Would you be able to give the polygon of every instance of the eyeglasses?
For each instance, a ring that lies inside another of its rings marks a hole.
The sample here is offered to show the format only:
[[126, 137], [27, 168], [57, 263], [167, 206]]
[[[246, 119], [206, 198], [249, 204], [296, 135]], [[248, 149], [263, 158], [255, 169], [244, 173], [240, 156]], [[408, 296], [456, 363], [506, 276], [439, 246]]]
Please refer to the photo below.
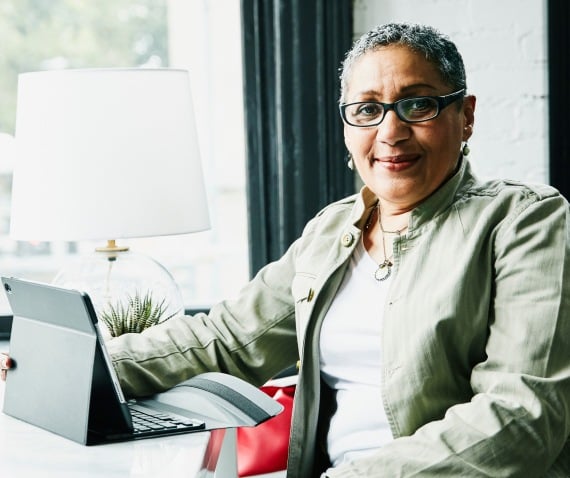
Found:
[[444, 108], [463, 97], [465, 93], [465, 89], [461, 89], [453, 93], [442, 96], [424, 96], [401, 99], [393, 103], [369, 102], [358, 102], [346, 104], [342, 104], [339, 106], [341, 117], [347, 124], [357, 127], [370, 127], [379, 125], [384, 119], [388, 111], [393, 110], [401, 121], [408, 123], [415, 123], [427, 121], [436, 118]]

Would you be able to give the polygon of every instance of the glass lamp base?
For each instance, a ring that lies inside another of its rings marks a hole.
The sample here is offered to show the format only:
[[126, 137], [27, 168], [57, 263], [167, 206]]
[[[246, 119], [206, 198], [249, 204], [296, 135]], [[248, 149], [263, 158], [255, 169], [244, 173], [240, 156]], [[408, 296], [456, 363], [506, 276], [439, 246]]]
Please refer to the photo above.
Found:
[[89, 255], [79, 257], [59, 272], [53, 281], [54, 285], [81, 290], [87, 293], [90, 297], [98, 317], [102, 333], [108, 337], [117, 336], [127, 332], [139, 332], [147, 327], [184, 313], [182, 294], [170, 273], [159, 263], [147, 256], [126, 250], [114, 250], [112, 251], [96, 251]]

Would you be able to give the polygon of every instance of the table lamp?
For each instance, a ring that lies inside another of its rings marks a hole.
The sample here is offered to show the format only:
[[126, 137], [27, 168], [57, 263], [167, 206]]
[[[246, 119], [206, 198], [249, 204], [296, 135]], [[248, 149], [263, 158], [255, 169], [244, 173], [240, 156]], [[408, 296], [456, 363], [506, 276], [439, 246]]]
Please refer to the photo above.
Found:
[[182, 296], [174, 280], [167, 270], [149, 257], [129, 251], [128, 247], [115, 242], [120, 239], [182, 234], [209, 229], [209, 217], [193, 111], [189, 74], [184, 69], [97, 69], [49, 71], [25, 73], [19, 76], [16, 124], [16, 158], [13, 176], [10, 234], [15, 240], [54, 241], [103, 240], [102, 245], [89, 257], [82, 257], [65, 266], [55, 278], [54, 283], [88, 292], [100, 317], [127, 318], [116, 331], [105, 319], [111, 335], [140, 330], [132, 323], [133, 313], [150, 326], [183, 311]]

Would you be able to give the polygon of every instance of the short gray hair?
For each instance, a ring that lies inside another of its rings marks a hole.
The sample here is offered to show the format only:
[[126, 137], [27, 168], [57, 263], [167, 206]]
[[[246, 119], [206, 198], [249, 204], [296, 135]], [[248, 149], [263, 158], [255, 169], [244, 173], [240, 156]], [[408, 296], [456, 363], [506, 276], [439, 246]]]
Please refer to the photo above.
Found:
[[394, 45], [403, 45], [421, 54], [436, 67], [445, 83], [455, 90], [466, 89], [466, 78], [463, 60], [456, 46], [447, 36], [430, 26], [407, 23], [387, 23], [376, 27], [361, 36], [347, 53], [340, 69], [340, 78], [341, 88], [340, 101], [344, 102], [349, 77], [353, 66], [356, 60], [366, 53], [385, 46]]

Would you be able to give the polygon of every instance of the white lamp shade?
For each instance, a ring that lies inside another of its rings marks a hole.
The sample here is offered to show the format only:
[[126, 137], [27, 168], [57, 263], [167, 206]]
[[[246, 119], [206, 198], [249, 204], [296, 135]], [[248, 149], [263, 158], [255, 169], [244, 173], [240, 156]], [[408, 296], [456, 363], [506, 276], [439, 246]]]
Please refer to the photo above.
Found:
[[12, 189], [11, 236], [19, 240], [92, 240], [179, 234], [209, 229], [209, 217], [193, 111], [188, 71], [167, 69], [95, 69], [35, 72], [21, 74], [19, 78], [16, 129], [16, 157]]

